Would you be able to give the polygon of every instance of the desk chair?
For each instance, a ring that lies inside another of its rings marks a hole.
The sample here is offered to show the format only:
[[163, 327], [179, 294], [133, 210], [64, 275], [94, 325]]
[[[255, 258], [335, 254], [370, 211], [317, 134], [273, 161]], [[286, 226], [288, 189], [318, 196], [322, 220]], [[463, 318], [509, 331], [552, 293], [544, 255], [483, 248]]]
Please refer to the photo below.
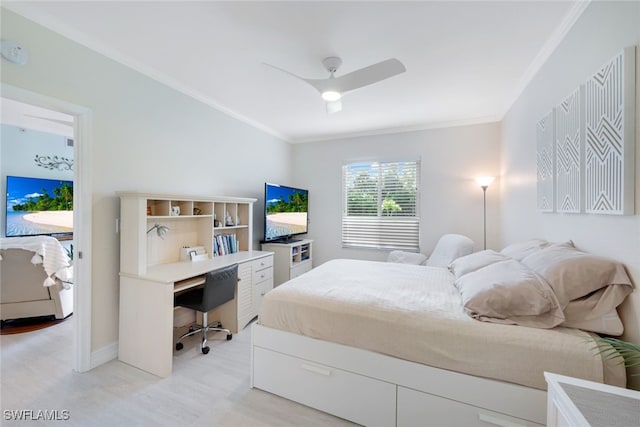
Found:
[[196, 328], [190, 327], [189, 331], [181, 336], [176, 343], [176, 350], [181, 350], [183, 347], [182, 340], [189, 336], [202, 332], [202, 337], [201, 350], [203, 354], [207, 354], [210, 348], [206, 346], [207, 338], [207, 332], [212, 331], [223, 331], [227, 333], [227, 340], [232, 340], [232, 334], [230, 330], [226, 329], [218, 322], [217, 326], [209, 326], [207, 316], [209, 311], [221, 305], [234, 299], [237, 280], [238, 265], [235, 264], [230, 266], [213, 271], [207, 273], [204, 286], [185, 291], [185, 292], [176, 296], [174, 300], [174, 305], [189, 308], [201, 312], [202, 316], [202, 326]]

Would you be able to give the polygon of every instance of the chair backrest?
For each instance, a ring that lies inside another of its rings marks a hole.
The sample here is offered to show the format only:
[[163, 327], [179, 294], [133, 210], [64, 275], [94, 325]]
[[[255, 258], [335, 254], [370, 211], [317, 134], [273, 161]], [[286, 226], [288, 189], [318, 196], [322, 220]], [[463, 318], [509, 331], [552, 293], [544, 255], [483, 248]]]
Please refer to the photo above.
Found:
[[457, 234], [444, 234], [439, 240], [436, 245], [427, 262], [427, 266], [440, 267], [446, 268], [454, 260], [459, 257], [471, 254], [473, 251], [474, 242], [469, 238], [465, 236]]
[[234, 264], [217, 270], [211, 271], [207, 273], [203, 293], [203, 299], [202, 303], [204, 311], [208, 311], [234, 299], [237, 282], [238, 265]]

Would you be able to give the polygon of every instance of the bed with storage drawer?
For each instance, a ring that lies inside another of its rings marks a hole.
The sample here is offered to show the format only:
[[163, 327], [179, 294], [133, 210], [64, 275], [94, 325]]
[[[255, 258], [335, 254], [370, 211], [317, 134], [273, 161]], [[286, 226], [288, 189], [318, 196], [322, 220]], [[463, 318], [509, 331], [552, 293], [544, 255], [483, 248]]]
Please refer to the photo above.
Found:
[[529, 241], [501, 252], [483, 251], [456, 259], [447, 268], [353, 260], [332, 260], [268, 293], [252, 331], [252, 386], [364, 425], [544, 425], [546, 421], [546, 394], [545, 371], [624, 387], [626, 370], [615, 362], [603, 360], [594, 350], [594, 331], [620, 335], [622, 325], [615, 309], [633, 289], [622, 265], [580, 252], [570, 244], [553, 245], [543, 241]]

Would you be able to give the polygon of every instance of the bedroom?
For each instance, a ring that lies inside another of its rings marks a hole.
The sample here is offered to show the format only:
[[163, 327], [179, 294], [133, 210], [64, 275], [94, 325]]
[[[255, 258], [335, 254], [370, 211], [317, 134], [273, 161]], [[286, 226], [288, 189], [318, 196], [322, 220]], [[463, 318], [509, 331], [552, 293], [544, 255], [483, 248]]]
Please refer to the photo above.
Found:
[[[488, 189], [488, 247], [497, 248], [534, 235], [558, 241], [571, 239], [587, 251], [612, 257], [624, 262], [637, 284], [640, 271], [638, 248], [639, 216], [543, 215], [535, 211], [534, 124], [549, 108], [591, 72], [624, 47], [639, 44], [637, 2], [605, 3], [593, 2], [587, 8], [502, 120], [488, 123], [293, 145], [237, 120], [87, 48], [3, 8], [2, 13], [2, 38], [17, 40], [29, 47], [31, 62], [22, 68], [2, 63], [2, 83], [91, 108], [93, 126], [91, 171], [92, 286], [91, 367], [112, 359], [117, 355], [118, 321], [118, 236], [114, 230], [119, 206], [115, 191], [126, 189], [197, 194], [221, 194], [258, 197], [264, 181], [294, 184], [311, 190], [311, 235], [316, 238], [317, 263], [336, 257], [371, 258], [384, 259], [385, 254], [341, 249], [339, 238], [340, 206], [339, 167], [342, 160], [365, 156], [420, 155], [423, 162], [423, 196], [422, 252], [430, 252], [438, 237], [451, 229], [470, 236], [477, 242], [482, 241], [482, 193], [472, 180], [478, 174], [494, 174], [500, 178]], [[640, 343], [638, 294], [626, 302], [632, 316], [625, 319], [630, 339]], [[588, 31], [595, 26], [602, 30], [597, 35]], [[215, 165], [215, 176], [211, 178], [211, 166]], [[446, 166], [459, 161], [455, 169]]]

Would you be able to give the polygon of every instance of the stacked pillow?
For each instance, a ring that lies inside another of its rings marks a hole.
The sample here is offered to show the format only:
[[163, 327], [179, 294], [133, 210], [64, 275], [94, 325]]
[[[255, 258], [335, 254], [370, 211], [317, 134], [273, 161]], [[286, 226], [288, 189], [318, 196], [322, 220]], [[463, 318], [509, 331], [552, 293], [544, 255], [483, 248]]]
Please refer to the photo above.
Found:
[[485, 321], [543, 328], [549, 328], [559, 325], [612, 335], [622, 335], [623, 327], [615, 309], [634, 288], [622, 264], [605, 258], [585, 253], [575, 248], [572, 242], [552, 244], [539, 238], [507, 246], [499, 253], [491, 250], [478, 252], [459, 258], [448, 266], [456, 278], [455, 285], [461, 293], [465, 309], [472, 317]]

